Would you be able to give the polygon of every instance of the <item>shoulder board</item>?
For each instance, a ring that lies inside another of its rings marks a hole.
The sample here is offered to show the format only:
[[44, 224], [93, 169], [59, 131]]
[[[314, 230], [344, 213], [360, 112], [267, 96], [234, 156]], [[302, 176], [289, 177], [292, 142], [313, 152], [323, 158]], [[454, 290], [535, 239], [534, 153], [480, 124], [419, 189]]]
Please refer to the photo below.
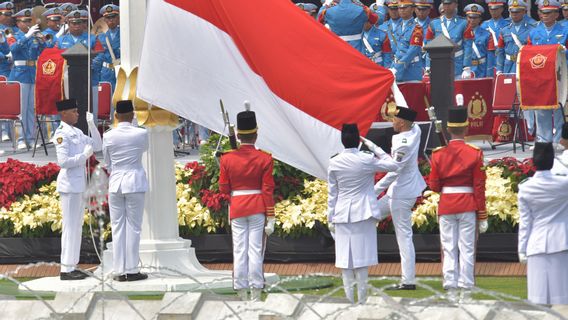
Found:
[[568, 176], [567, 174], [561, 173], [556, 173], [553, 175], [557, 176], [561, 176], [565, 177]]
[[339, 153], [337, 153], [332, 156], [330, 157], [332, 158], [337, 157], [335, 156], [339, 155]]
[[374, 157], [374, 153], [370, 152], [372, 151], [366, 150], [362, 150], [364, 151], [360, 151], [366, 154], [373, 155]]
[[231, 149], [229, 150], [218, 151], [214, 154], [218, 157], [221, 157], [222, 156], [230, 153], [236, 151], [236, 150]]
[[447, 146], [440, 146], [436, 148], [432, 151], [433, 153], [441, 150], [445, 148]]
[[480, 150], [480, 148], [474, 145], [467, 143], [466, 144], [466, 145], [474, 149], [479, 150]]
[[273, 155], [271, 153], [267, 151], [262, 149], [257, 149], [260, 151], [266, 154], [271, 155]]
[[528, 177], [524, 179], [520, 182], [518, 183], [521, 184], [522, 184], [530, 180], [530, 177]]
[[110, 127], [105, 131], [103, 132], [105, 133], [109, 132], [114, 128]]

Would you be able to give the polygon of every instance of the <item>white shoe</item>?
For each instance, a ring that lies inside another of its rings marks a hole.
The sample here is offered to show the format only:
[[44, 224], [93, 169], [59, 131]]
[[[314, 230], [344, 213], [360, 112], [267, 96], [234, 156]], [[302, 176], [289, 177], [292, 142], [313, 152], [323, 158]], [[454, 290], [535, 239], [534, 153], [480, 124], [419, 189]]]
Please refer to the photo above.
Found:
[[8, 134], [7, 133], [3, 133], [2, 136], [1, 141], [10, 141], [10, 138]]
[[454, 304], [459, 302], [459, 293], [458, 289], [454, 288], [448, 288], [446, 292], [446, 298], [450, 303]]
[[20, 150], [27, 149], [27, 145], [25, 143], [21, 142], [19, 144], [18, 142], [17, 149]]
[[530, 149], [528, 150], [533, 151], [535, 147], [533, 146], [535, 145], [533, 145], [528, 148]]
[[248, 293], [247, 289], [240, 289], [238, 290], [237, 291], [237, 296], [243, 301], [248, 301]]
[[262, 289], [254, 288], [252, 288], [251, 291], [251, 301], [256, 302], [262, 301], [261, 300], [261, 295]]
[[459, 299], [459, 303], [462, 304], [466, 304], [474, 302], [471, 296], [471, 290], [467, 289], [461, 289]]

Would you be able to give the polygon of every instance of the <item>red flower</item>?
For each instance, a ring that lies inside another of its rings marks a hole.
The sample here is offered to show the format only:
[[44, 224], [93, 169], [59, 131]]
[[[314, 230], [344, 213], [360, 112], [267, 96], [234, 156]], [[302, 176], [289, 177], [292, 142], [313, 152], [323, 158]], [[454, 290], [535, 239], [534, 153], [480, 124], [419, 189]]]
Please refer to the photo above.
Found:
[[38, 167], [33, 164], [23, 162], [9, 158], [5, 163], [0, 163], [0, 206], [8, 207], [19, 197], [25, 194], [30, 194], [43, 185], [49, 183], [55, 179], [59, 171], [59, 167], [51, 162], [47, 166]]

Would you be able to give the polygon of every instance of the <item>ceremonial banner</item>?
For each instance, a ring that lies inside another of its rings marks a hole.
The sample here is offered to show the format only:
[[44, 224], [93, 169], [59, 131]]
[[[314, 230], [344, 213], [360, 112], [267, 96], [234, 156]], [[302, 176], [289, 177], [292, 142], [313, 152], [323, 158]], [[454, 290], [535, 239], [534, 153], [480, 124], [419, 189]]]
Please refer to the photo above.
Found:
[[[492, 134], [494, 142], [512, 142], [514, 137], [515, 125], [514, 120], [507, 114], [502, 114], [498, 115], [494, 115], [493, 127]], [[519, 119], [519, 134], [523, 136], [517, 137], [518, 141], [522, 140], [527, 141], [532, 141], [535, 139], [527, 133], [526, 123], [524, 119]]]
[[290, 0], [241, 0], [237, 1], [215, 0], [149, 0], [145, 35], [137, 83], [137, 96], [151, 104], [158, 106], [218, 132], [223, 132], [224, 124], [219, 109], [219, 98], [223, 101], [233, 123], [237, 113], [244, 110], [243, 101], [249, 100], [258, 120], [259, 134], [257, 146], [273, 153], [274, 157], [317, 177], [326, 179], [329, 158], [341, 150], [340, 130], [343, 123], [357, 123], [362, 135], [366, 134], [385, 100], [394, 79], [391, 72], [375, 64], [297, 7]]
[[[410, 82], [403, 82], [397, 84], [407, 103], [409, 108], [417, 112], [418, 113], [416, 121], [429, 121], [428, 115], [426, 109], [430, 105], [429, 100], [430, 102], [428, 87], [421, 81], [414, 81]], [[376, 121], [381, 122], [392, 121], [392, 117], [388, 114], [392, 114], [396, 108], [396, 104], [392, 90], [390, 90], [386, 100], [382, 105], [377, 116]]]
[[55, 103], [63, 98], [63, 70], [65, 65], [65, 61], [61, 55], [64, 50], [53, 48], [47, 48], [42, 52], [37, 61], [35, 92], [35, 113], [39, 115], [53, 115], [57, 114]]
[[517, 67], [518, 80], [517, 84], [521, 107], [524, 109], [555, 109], [559, 107], [558, 102], [564, 104], [566, 97], [566, 59], [562, 45], [554, 44], [556, 45], [540, 45], [536, 46], [528, 45], [522, 47], [519, 53]]
[[464, 98], [464, 106], [468, 108], [469, 125], [467, 140], [492, 140], [493, 115], [492, 108], [493, 78], [481, 78], [479, 79], [472, 79], [456, 80], [454, 90], [455, 94], [461, 93]]

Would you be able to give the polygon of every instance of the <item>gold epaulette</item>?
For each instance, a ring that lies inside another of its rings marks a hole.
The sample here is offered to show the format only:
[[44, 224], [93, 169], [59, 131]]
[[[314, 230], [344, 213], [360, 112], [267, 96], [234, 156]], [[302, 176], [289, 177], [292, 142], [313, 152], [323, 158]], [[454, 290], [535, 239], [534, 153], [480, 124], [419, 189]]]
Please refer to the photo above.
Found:
[[215, 156], [220, 157], [226, 154], [230, 153], [237, 150], [231, 149], [229, 150], [217, 151], [215, 154]]
[[273, 155], [271, 153], [267, 151], [262, 149], [258, 149], [258, 150], [263, 152], [269, 155]]
[[477, 150], [482, 150], [480, 148], [474, 145], [467, 143], [465, 144]]
[[440, 146], [438, 147], [434, 149], [433, 149], [432, 153], [433, 151], [433, 153], [443, 149], [444, 148], [446, 147], [444, 146]]

